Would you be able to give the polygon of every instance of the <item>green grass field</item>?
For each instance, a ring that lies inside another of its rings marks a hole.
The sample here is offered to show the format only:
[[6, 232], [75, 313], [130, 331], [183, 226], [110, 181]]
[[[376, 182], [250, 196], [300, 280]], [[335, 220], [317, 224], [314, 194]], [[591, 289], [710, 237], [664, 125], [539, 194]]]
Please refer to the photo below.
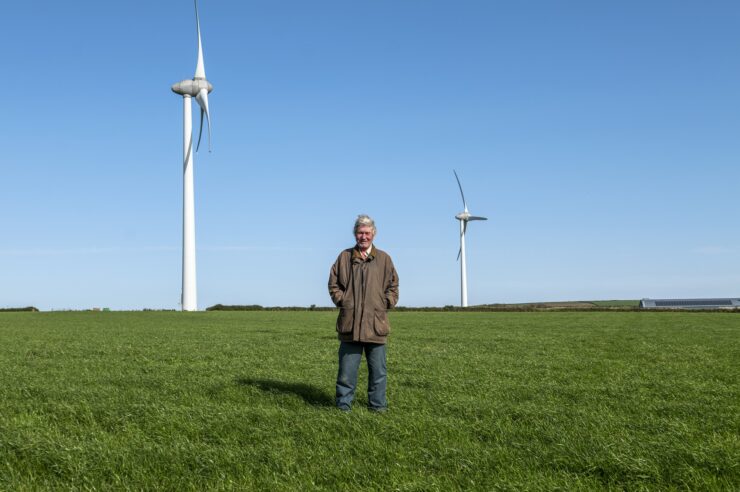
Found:
[[333, 408], [336, 348], [333, 312], [81, 313], [0, 313], [0, 490], [75, 489], [268, 490], [542, 490], [645, 489], [736, 490], [740, 488], [740, 315], [727, 313], [560, 312], [496, 313], [393, 313], [389, 357], [389, 413], [375, 414], [365, 410], [364, 379], [353, 412], [344, 415]]

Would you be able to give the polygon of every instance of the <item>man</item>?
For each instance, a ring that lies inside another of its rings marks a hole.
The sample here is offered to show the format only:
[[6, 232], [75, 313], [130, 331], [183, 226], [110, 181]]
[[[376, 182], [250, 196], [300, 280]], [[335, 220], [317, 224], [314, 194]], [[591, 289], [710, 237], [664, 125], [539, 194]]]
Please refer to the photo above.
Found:
[[349, 411], [354, 397], [361, 357], [364, 350], [368, 367], [368, 404], [370, 410], [383, 412], [387, 409], [386, 390], [387, 381], [386, 358], [386, 340], [390, 330], [386, 311], [397, 304], [399, 295], [397, 274], [390, 256], [372, 245], [377, 231], [373, 220], [368, 215], [359, 215], [354, 225], [355, 246], [341, 252], [331, 269], [328, 284], [329, 293], [333, 302], [340, 310], [336, 325], [339, 341], [339, 366], [336, 387], [336, 405], [340, 410]]

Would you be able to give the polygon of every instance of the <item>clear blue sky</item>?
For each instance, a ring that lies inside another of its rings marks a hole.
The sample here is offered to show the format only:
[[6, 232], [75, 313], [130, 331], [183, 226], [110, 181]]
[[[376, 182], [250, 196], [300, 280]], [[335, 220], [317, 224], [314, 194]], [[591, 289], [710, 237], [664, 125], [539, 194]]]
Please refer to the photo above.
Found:
[[[463, 208], [451, 169], [460, 174], [471, 212], [490, 219], [469, 225], [469, 304], [560, 300], [740, 296], [738, 197], [740, 142], [740, 4], [736, 1], [547, 1], [507, 2], [490, 0], [246, 1], [200, 1], [206, 73], [216, 90], [210, 95], [214, 152], [195, 155], [199, 304], [330, 305], [326, 290], [327, 273], [339, 250], [352, 245], [351, 225], [357, 213], [370, 213], [379, 227], [376, 245], [392, 254], [400, 276], [402, 306], [459, 304], [458, 224], [453, 216]], [[106, 2], [39, 0], [4, 4], [1, 36], [4, 87], [0, 139], [0, 307], [34, 305], [42, 309], [109, 307], [113, 309], [177, 308], [181, 289], [182, 101], [170, 91], [171, 84], [194, 75], [196, 56], [194, 16], [191, 0]]]

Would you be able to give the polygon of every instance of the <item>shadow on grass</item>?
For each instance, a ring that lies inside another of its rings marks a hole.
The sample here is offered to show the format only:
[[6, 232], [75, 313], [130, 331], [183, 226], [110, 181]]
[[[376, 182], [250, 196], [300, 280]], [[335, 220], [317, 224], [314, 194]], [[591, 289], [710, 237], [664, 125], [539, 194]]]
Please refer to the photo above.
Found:
[[316, 387], [302, 383], [293, 383], [264, 379], [242, 378], [236, 378], [236, 383], [242, 386], [252, 386], [266, 392], [276, 393], [291, 394], [299, 396], [307, 403], [316, 406], [329, 406], [333, 407], [335, 404], [334, 398]]

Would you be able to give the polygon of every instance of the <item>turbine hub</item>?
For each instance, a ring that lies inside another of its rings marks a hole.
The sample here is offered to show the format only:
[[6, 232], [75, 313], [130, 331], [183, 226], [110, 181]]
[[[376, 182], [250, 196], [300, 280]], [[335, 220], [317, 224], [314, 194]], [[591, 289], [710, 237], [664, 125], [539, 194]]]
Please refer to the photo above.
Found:
[[459, 220], [467, 221], [471, 215], [469, 212], [465, 211], [466, 212], [462, 212], [456, 215], [455, 218]]
[[209, 94], [213, 89], [213, 85], [203, 78], [194, 78], [196, 79], [184, 80], [172, 85], [171, 90], [176, 93], [183, 96], [188, 95], [194, 97], [203, 89], [206, 89]]

